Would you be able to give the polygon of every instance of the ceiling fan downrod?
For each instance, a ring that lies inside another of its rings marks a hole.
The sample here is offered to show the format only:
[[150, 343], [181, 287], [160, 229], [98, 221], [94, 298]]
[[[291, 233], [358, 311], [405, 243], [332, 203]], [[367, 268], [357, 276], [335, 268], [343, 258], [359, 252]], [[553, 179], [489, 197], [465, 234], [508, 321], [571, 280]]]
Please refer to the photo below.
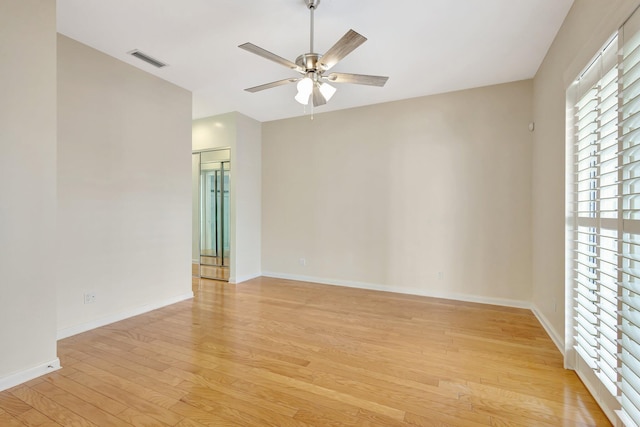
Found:
[[306, 4], [310, 11], [310, 52], [308, 53], [313, 53], [314, 51], [314, 13], [315, 9], [319, 6], [320, 0], [305, 0]]

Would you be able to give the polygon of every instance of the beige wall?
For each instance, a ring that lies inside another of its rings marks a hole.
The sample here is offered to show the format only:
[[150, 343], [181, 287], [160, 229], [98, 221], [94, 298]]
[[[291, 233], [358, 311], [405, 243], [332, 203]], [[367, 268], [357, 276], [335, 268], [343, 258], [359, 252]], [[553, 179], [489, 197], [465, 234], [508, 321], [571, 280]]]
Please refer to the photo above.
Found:
[[558, 346], [564, 349], [565, 325], [565, 304], [570, 306], [571, 301], [565, 301], [565, 236], [565, 142], [566, 90], [606, 41], [640, 3], [638, 0], [576, 0], [534, 79], [533, 101], [536, 126], [533, 145], [532, 205], [533, 265], [533, 306], [539, 317]]
[[236, 122], [237, 113], [232, 112], [215, 116], [194, 120], [192, 126], [192, 151], [215, 149], [216, 148], [231, 148], [236, 142], [237, 137]]
[[314, 120], [306, 117], [263, 123], [263, 221], [262, 268], [265, 275], [421, 294], [527, 306], [531, 296], [531, 164], [530, 159], [532, 135], [527, 128], [532, 116], [532, 81], [506, 84], [316, 115]]
[[[58, 334], [65, 336], [192, 296], [190, 278], [191, 248], [191, 93], [185, 90], [63, 36], [58, 36], [58, 230], [61, 237], [57, 252], [60, 269], [58, 296]], [[83, 294], [93, 290], [97, 296], [95, 304], [83, 304]]]
[[261, 123], [241, 114], [237, 114], [236, 119], [237, 143], [233, 163], [235, 163], [235, 171], [232, 175], [232, 181], [235, 181], [236, 229], [235, 238], [237, 247], [235, 254], [237, 258], [234, 282], [238, 283], [261, 275], [261, 230], [262, 202], [261, 194], [262, 188], [262, 167], [261, 163], [262, 147], [262, 128]]
[[194, 120], [192, 134], [192, 147], [194, 151], [228, 147], [231, 153], [230, 210], [230, 251], [231, 259], [229, 283], [239, 283], [261, 275], [261, 147], [261, 124], [255, 120], [236, 112]]
[[56, 365], [56, 280], [54, 256], [55, 248], [56, 186], [56, 2], [48, 0], [14, 0], [0, 2], [0, 346], [0, 390], [46, 372], [49, 364]]

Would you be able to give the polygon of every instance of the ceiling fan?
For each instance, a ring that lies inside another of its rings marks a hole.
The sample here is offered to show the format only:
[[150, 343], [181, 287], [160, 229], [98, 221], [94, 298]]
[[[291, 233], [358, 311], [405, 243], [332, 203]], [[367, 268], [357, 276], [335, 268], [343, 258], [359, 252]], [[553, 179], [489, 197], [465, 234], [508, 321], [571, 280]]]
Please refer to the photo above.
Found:
[[311, 99], [314, 107], [324, 105], [337, 90], [327, 82], [342, 83], [350, 83], [383, 87], [387, 81], [388, 77], [358, 74], [338, 73], [334, 72], [325, 75], [325, 73], [368, 39], [351, 29], [323, 55], [314, 52], [314, 11], [318, 6], [321, 0], [304, 0], [310, 12], [310, 52], [299, 56], [294, 63], [251, 43], [245, 43], [237, 47], [255, 54], [285, 66], [303, 75], [303, 77], [284, 79], [245, 89], [247, 91], [253, 93], [290, 83], [297, 82], [298, 94], [294, 97], [299, 103], [307, 105]]

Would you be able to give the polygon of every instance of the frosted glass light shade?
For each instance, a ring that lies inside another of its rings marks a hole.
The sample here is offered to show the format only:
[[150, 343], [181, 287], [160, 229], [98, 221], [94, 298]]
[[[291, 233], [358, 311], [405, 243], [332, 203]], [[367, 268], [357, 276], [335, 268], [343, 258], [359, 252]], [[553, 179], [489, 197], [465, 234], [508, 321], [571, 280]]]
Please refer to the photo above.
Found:
[[308, 105], [310, 95], [311, 95], [313, 88], [313, 81], [310, 77], [305, 77], [298, 82], [297, 85], [298, 92], [295, 98], [296, 101], [304, 105]]
[[321, 93], [328, 102], [336, 92], [336, 88], [332, 86], [327, 83], [321, 83], [319, 87], [319, 89]]
[[313, 81], [312, 79], [308, 77], [303, 77], [297, 84], [297, 88], [299, 92], [308, 93], [309, 95], [312, 91], [313, 87]]
[[310, 93], [304, 93], [299, 91], [295, 97], [294, 98], [295, 100], [301, 104], [306, 105], [308, 105], [309, 100], [310, 96]]

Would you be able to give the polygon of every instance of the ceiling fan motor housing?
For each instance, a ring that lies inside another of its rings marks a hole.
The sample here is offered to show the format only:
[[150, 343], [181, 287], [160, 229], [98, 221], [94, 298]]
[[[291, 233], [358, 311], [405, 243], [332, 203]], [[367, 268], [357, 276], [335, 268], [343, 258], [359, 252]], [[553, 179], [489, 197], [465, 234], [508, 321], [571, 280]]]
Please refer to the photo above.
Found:
[[318, 62], [322, 55], [315, 53], [308, 53], [298, 56], [295, 62], [298, 66], [302, 68], [307, 72], [317, 72], [318, 70], [317, 68]]

